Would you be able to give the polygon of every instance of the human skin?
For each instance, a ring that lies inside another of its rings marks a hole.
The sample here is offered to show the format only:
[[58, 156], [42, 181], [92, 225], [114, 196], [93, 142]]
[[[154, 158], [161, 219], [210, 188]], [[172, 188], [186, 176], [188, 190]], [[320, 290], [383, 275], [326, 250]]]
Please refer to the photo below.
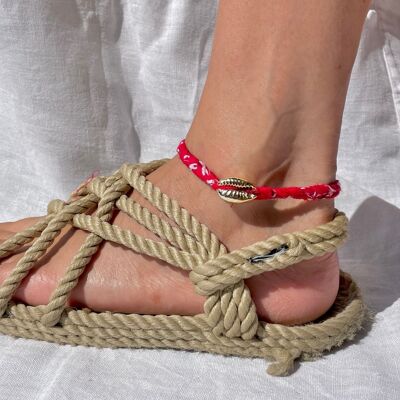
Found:
[[[241, 177], [257, 185], [288, 186], [330, 182], [336, 178], [336, 161], [341, 122], [348, 84], [369, 2], [361, 0], [303, 0], [300, 7], [297, 0], [220, 0], [208, 74], [200, 102], [186, 139], [188, 148], [220, 177]], [[92, 260], [71, 294], [69, 304], [93, 309], [152, 314], [196, 314], [201, 312], [205, 299], [195, 293], [187, 273], [160, 261], [107, 242]], [[151, 181], [209, 227], [231, 251], [276, 234], [311, 228], [331, 220], [335, 212], [333, 199], [306, 202], [291, 199], [233, 204], [222, 201], [212, 189], [199, 180], [175, 157], [148, 176]], [[338, 290], [339, 264], [336, 252], [300, 263], [283, 270], [264, 273], [247, 281], [259, 315], [263, 320], [286, 324], [304, 323], [319, 317], [332, 305]], [[72, 228], [66, 228], [14, 295], [14, 299], [33, 305], [46, 304], [66, 268], [87, 234]], [[34, 223], [36, 219], [30, 218], [21, 221], [0, 224], [0, 241]], [[114, 223], [149, 238], [158, 239], [122, 213], [115, 214]], [[22, 256], [17, 254], [0, 262], [0, 283], [4, 280]], [[134, 191], [130, 196], [159, 215], [159, 213]]]

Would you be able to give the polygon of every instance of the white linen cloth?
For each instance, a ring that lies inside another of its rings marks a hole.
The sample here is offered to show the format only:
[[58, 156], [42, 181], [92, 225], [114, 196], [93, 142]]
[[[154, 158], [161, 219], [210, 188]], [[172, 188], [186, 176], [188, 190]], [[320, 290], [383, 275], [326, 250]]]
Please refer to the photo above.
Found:
[[[187, 132], [203, 87], [210, 53], [217, 3], [213, 0], [134, 0], [130, 1], [92, 0], [0, 0], [0, 221], [45, 213], [47, 202], [55, 197], [64, 198], [82, 181], [97, 169], [103, 174], [112, 172], [124, 161], [144, 161], [173, 155], [178, 142]], [[65, 346], [0, 336], [0, 399], [224, 399], [398, 399], [400, 388], [400, 306], [399, 293], [400, 271], [400, 0], [381, 0], [374, 3], [368, 15], [349, 90], [340, 145], [338, 177], [345, 187], [336, 205], [351, 217], [349, 241], [340, 252], [342, 268], [352, 273], [362, 289], [367, 303], [377, 314], [375, 323], [344, 348], [315, 362], [305, 363], [289, 378], [274, 378], [265, 374], [265, 361], [168, 350], [115, 350]]]

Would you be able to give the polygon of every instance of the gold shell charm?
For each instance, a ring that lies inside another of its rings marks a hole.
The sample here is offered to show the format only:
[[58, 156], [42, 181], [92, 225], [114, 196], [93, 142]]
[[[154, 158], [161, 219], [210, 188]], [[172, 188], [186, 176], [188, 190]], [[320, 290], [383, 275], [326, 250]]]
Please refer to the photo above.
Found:
[[217, 191], [218, 195], [224, 200], [228, 202], [237, 203], [241, 203], [253, 200], [257, 197], [254, 193], [250, 193], [246, 190], [256, 189], [254, 188], [256, 187], [249, 182], [241, 179], [232, 177], [233, 178], [229, 178], [221, 179], [218, 182], [220, 186], [229, 186], [232, 188], [224, 188], [226, 189], [218, 188]]

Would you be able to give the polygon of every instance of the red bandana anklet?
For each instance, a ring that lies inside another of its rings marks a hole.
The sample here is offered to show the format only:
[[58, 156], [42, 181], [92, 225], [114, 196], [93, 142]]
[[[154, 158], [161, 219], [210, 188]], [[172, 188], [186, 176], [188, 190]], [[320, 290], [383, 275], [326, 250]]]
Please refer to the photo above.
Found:
[[214, 189], [222, 199], [229, 202], [240, 203], [252, 200], [265, 200], [289, 198], [307, 200], [330, 199], [334, 198], [339, 194], [341, 189], [339, 181], [336, 180], [328, 184], [319, 184], [301, 187], [275, 187], [261, 186], [257, 187], [249, 182], [239, 178], [230, 178], [220, 179], [211, 171], [207, 168], [205, 164], [194, 156], [187, 148], [184, 140], [182, 140], [177, 147], [177, 151], [182, 162], [199, 178]]

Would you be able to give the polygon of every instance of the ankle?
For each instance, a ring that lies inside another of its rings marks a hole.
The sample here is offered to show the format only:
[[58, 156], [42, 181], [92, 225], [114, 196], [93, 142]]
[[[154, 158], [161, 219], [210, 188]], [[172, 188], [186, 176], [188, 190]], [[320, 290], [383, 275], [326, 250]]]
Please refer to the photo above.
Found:
[[268, 135], [261, 141], [252, 139], [257, 135], [249, 134], [238, 135], [234, 137], [228, 134], [224, 140], [220, 140], [220, 135], [214, 134], [211, 129], [200, 131], [197, 126], [193, 126], [188, 133], [186, 143], [190, 151], [206, 164], [219, 178], [234, 177], [242, 178], [256, 185], [283, 186], [302, 186], [320, 183], [329, 183], [336, 179], [336, 160], [337, 146], [333, 143], [324, 144], [324, 138], [310, 142], [301, 138], [306, 136], [304, 132], [300, 132], [288, 140], [284, 140], [286, 135], [277, 132], [272, 135]]

